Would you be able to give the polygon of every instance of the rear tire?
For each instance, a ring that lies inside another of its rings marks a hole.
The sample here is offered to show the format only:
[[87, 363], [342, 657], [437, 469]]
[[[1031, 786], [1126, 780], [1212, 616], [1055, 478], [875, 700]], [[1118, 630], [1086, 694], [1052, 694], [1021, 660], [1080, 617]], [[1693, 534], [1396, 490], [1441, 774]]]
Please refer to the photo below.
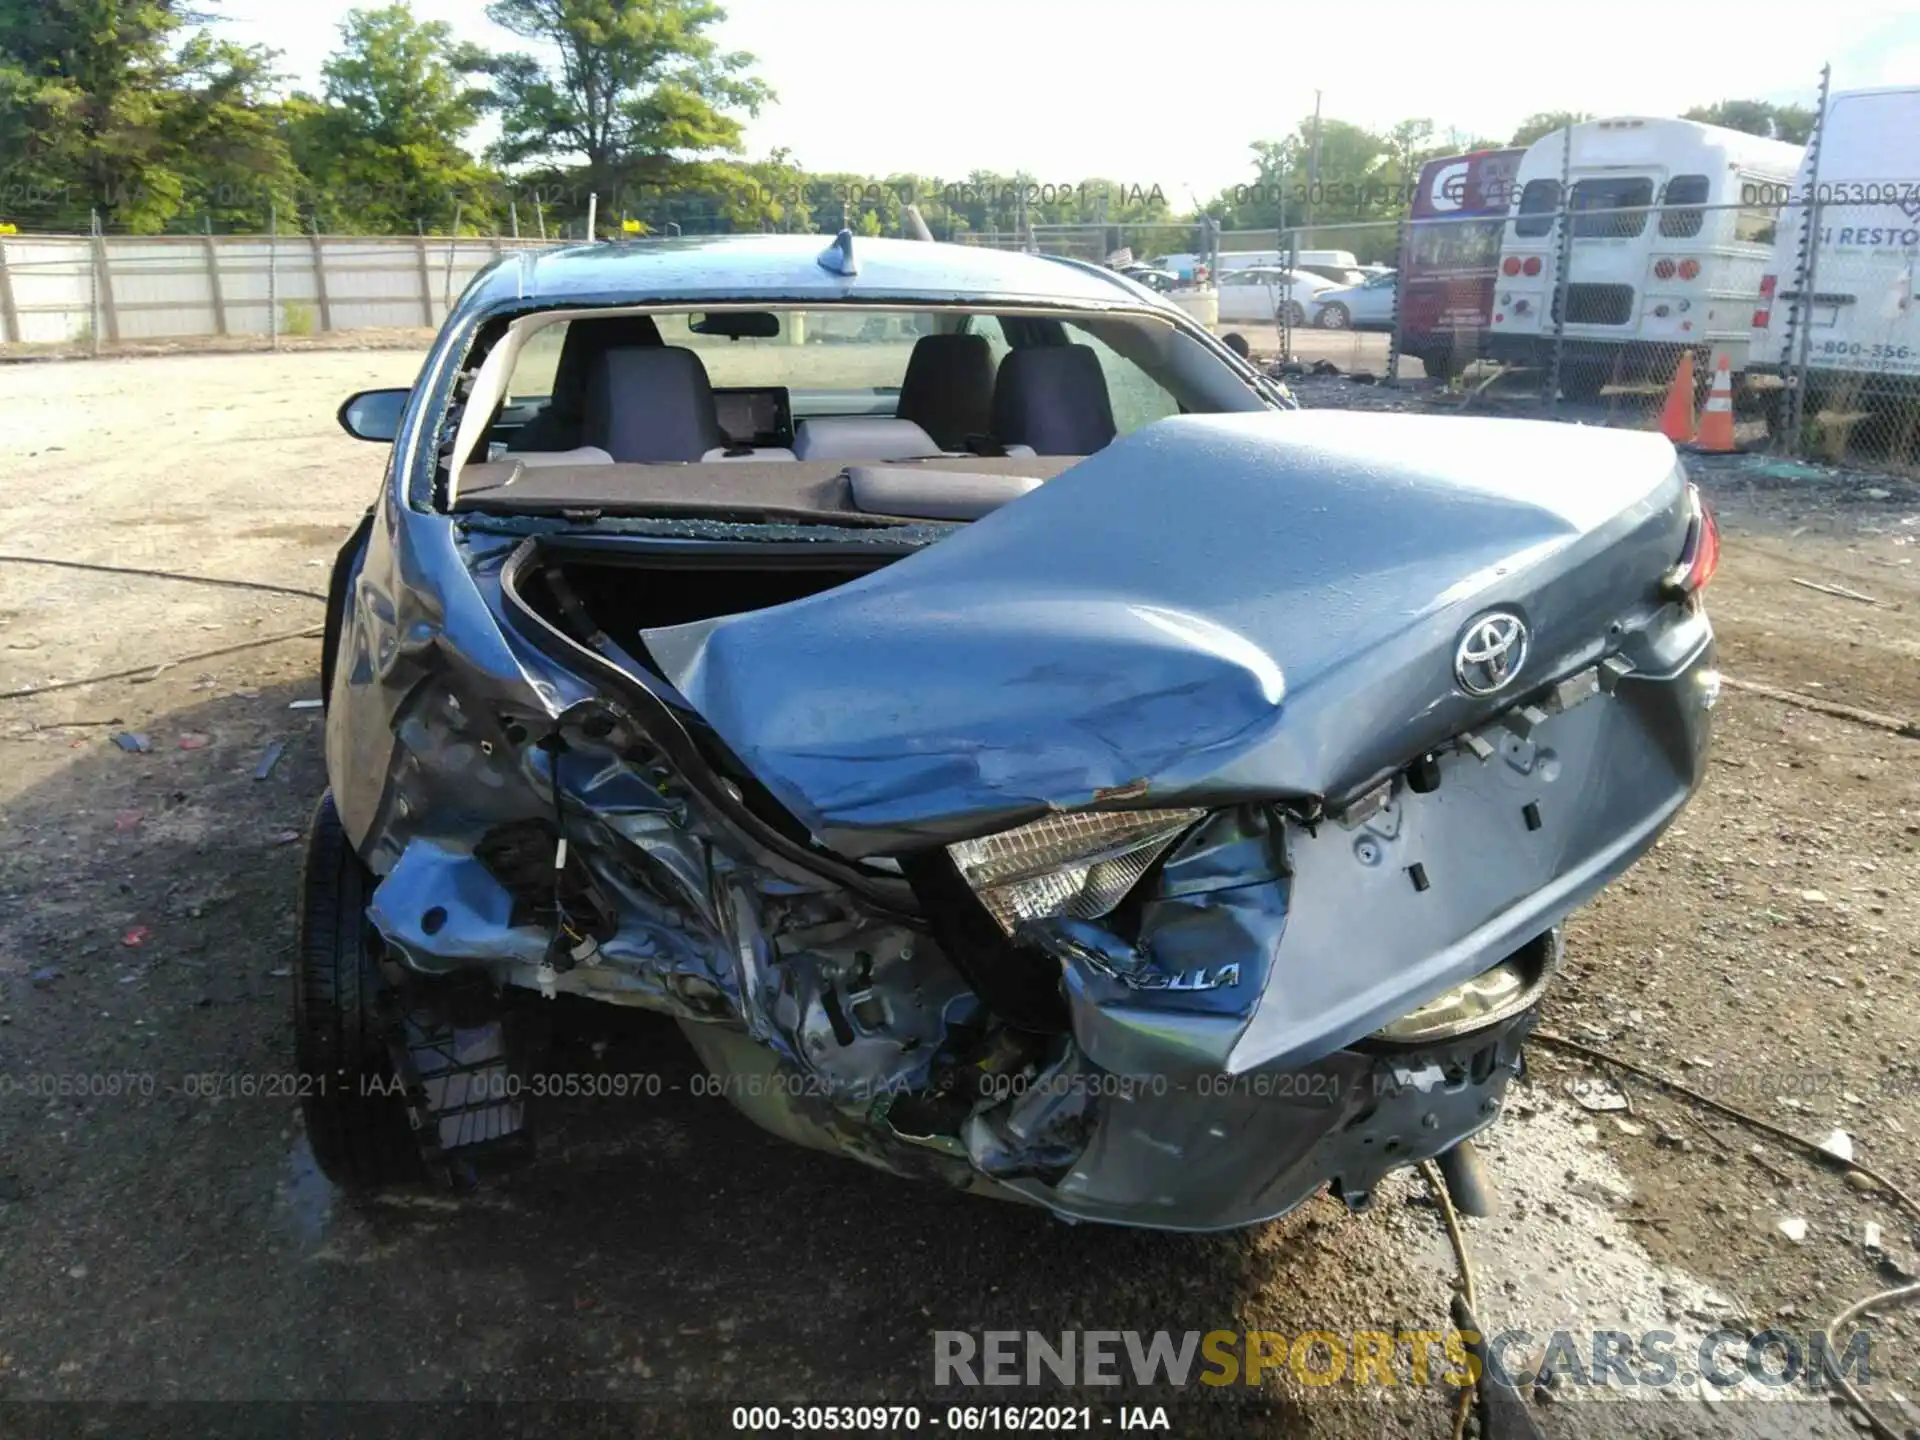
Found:
[[1577, 403], [1591, 402], [1598, 399], [1608, 378], [1608, 367], [1603, 363], [1587, 361], [1563, 362], [1560, 379], [1560, 390], [1562, 398]]
[[310, 1145], [321, 1172], [342, 1188], [368, 1190], [419, 1179], [423, 1171], [404, 1099], [395, 1078], [380, 1001], [386, 988], [378, 966], [378, 942], [364, 913], [375, 881], [348, 843], [329, 791], [320, 801], [311, 829], [302, 883], [294, 975], [294, 1014], [297, 1065], [303, 1084], [301, 1106]]
[[1320, 310], [1316, 320], [1317, 327], [1329, 330], [1345, 330], [1350, 328], [1351, 320], [1350, 314], [1345, 305], [1339, 302], [1330, 302]]
[[1425, 375], [1430, 379], [1445, 381], [1451, 380], [1457, 372], [1451, 352], [1436, 354], [1426, 354], [1419, 357]]

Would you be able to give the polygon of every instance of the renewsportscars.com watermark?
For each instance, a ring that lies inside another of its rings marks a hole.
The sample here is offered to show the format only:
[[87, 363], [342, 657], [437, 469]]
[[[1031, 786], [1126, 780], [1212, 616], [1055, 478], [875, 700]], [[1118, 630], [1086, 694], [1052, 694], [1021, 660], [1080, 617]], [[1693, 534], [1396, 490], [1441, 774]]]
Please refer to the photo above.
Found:
[[1556, 1386], [1643, 1390], [1707, 1384], [1722, 1392], [1744, 1387], [1823, 1391], [1834, 1374], [1863, 1387], [1871, 1382], [1871, 1342], [1868, 1330], [1855, 1330], [1837, 1351], [1823, 1333], [1712, 1331], [1692, 1343], [1669, 1331], [1559, 1330], [1544, 1334], [1519, 1328], [1489, 1333], [1449, 1330], [1267, 1331], [934, 1331], [933, 1383], [968, 1386], [1257, 1385], [1284, 1374], [1305, 1386], [1462, 1387], [1478, 1384], [1484, 1370], [1491, 1382], [1519, 1390], [1549, 1377]]

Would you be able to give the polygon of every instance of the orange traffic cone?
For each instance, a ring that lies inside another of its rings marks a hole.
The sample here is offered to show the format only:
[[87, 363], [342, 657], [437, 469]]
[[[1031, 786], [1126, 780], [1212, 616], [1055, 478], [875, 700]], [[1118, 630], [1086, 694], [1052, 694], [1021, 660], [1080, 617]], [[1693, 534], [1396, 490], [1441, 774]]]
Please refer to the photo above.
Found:
[[1695, 429], [1694, 402], [1695, 381], [1693, 356], [1691, 350], [1682, 351], [1680, 363], [1669, 390], [1659, 422], [1659, 432], [1675, 444], [1685, 444], [1693, 440]]
[[1719, 357], [1711, 390], [1701, 416], [1695, 449], [1708, 453], [1728, 453], [1736, 450], [1732, 393], [1729, 358], [1724, 354]]

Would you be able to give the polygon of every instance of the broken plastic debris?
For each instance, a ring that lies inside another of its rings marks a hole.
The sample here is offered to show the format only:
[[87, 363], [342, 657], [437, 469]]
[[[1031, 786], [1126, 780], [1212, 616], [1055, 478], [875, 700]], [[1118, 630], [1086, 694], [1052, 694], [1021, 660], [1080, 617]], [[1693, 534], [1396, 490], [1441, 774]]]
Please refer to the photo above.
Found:
[[1594, 1112], [1626, 1111], [1630, 1102], [1616, 1083], [1608, 1079], [1584, 1078], [1567, 1082], [1567, 1093], [1584, 1109]]
[[122, 936], [121, 943], [128, 948], [136, 948], [144, 944], [151, 936], [150, 927], [142, 926], [135, 926], [129, 930]]
[[1804, 1241], [1808, 1233], [1808, 1223], [1804, 1218], [1792, 1217], [1778, 1221], [1776, 1228], [1787, 1238], [1796, 1243]]
[[211, 742], [211, 737], [203, 733], [189, 732], [180, 736], [178, 740], [178, 747], [183, 750], [196, 750], [208, 746]]
[[130, 732], [124, 732], [113, 737], [113, 743], [124, 751], [132, 753], [146, 753], [151, 751], [151, 743], [148, 735]]
[[30, 978], [31, 983], [37, 988], [46, 988], [63, 977], [63, 972], [57, 968], [51, 967], [45, 967], [32, 972]]
[[1879, 1252], [1882, 1248], [1882, 1230], [1879, 1224], [1869, 1221], [1864, 1224], [1863, 1240], [1864, 1248], [1870, 1252]]
[[269, 744], [253, 773], [253, 780], [264, 781], [270, 776], [285, 750], [285, 741], [275, 740]]
[[323, 702], [319, 699], [302, 699], [291, 702], [287, 707], [291, 710], [304, 710], [321, 708]]
[[1850, 1137], [1844, 1130], [1836, 1129], [1819, 1142], [1818, 1148], [1824, 1153], [1843, 1163], [1849, 1163], [1853, 1160], [1854, 1148]]
[[1791, 480], [1820, 480], [1828, 477], [1829, 472], [1821, 468], [1792, 461], [1769, 461], [1741, 467], [1757, 475], [1772, 479]]
[[301, 839], [301, 832], [294, 830], [287, 830], [279, 833], [273, 837], [273, 843], [277, 845], [284, 845], [293, 843]]

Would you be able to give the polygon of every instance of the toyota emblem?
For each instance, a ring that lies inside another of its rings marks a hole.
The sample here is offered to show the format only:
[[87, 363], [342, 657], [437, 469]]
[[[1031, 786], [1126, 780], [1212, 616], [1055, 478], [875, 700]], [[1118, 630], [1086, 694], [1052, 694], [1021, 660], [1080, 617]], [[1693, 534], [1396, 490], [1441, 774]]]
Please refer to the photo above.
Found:
[[1515, 678], [1524, 663], [1528, 640], [1526, 625], [1518, 616], [1506, 611], [1493, 611], [1475, 620], [1465, 631], [1456, 650], [1454, 669], [1458, 683], [1467, 693], [1478, 696], [1490, 695], [1503, 689]]

